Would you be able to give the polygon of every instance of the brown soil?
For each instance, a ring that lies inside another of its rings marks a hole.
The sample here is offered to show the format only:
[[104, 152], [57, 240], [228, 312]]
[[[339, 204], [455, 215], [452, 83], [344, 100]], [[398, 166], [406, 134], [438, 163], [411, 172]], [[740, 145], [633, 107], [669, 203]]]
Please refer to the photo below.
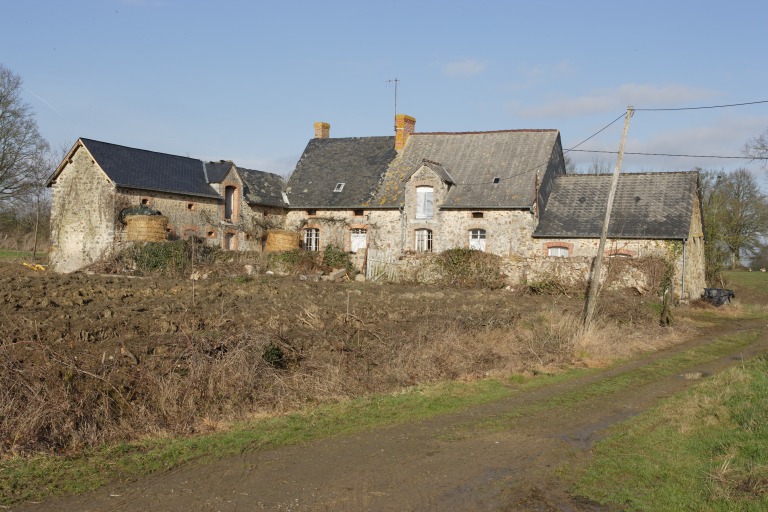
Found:
[[[566, 384], [554, 385], [483, 406], [419, 422], [264, 452], [250, 453], [205, 465], [192, 465], [131, 483], [117, 483], [87, 495], [18, 506], [11, 510], [151, 511], [330, 510], [482, 510], [583, 511], [604, 509], [570, 494], [567, 468], [588, 459], [589, 449], [605, 427], [632, 416], [693, 382], [675, 375], [648, 385], [621, 392], [610, 401], [585, 402], [574, 408], [566, 404], [510, 421], [501, 433], [476, 427], [477, 422], [497, 418], [526, 404], [537, 403], [594, 381], [630, 371], [737, 328], [762, 329], [763, 337], [749, 352], [766, 350], [765, 322], [744, 324], [726, 322], [703, 337]], [[414, 339], [414, 334], [449, 325], [463, 333], [519, 325], [532, 311], [556, 308], [559, 314], [578, 314], [581, 302], [575, 299], [515, 296], [506, 292], [354, 284], [308, 283], [295, 278], [219, 279], [192, 283], [187, 281], [75, 275], [60, 276], [9, 266], [0, 267], [0, 314], [5, 365], [14, 362], [13, 371], [24, 372], [55, 357], [69, 362], [91, 360], [106, 366], [112, 356], [110, 383], [123, 374], [128, 387], [131, 375], [162, 369], [171, 355], [176, 362], [193, 336], [223, 339], [252, 330], [261, 333], [293, 354], [290, 364], [302, 367], [321, 346], [323, 354], [358, 354], [354, 361], [375, 356], [372, 346], [396, 338]], [[421, 381], [421, 376], [404, 373], [387, 383], [385, 376], [374, 382], [359, 380], [375, 391]], [[708, 375], [736, 361], [730, 356], [690, 370]], [[469, 367], [491, 372], [498, 364], [498, 357], [470, 362]], [[606, 306], [602, 312], [619, 316], [626, 303]], [[433, 378], [459, 378], [445, 370]], [[632, 322], [641, 315], [636, 304]], [[83, 378], [97, 387], [104, 382]], [[330, 391], [344, 397], [343, 388]], [[51, 349], [40, 350], [43, 340]]]

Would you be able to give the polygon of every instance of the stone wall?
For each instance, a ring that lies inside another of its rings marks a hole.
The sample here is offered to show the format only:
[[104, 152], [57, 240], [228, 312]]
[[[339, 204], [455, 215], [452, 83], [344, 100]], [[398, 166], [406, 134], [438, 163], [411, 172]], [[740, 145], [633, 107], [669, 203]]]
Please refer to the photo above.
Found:
[[90, 264], [111, 253], [113, 246], [116, 219], [114, 215], [115, 205], [115, 187], [102, 170], [95, 163], [86, 149], [78, 147], [52, 185], [51, 226], [51, 248], [49, 256], [52, 269], [58, 272], [72, 272]]
[[371, 247], [391, 252], [399, 252], [401, 235], [401, 216], [399, 210], [293, 210], [286, 213], [284, 228], [297, 231], [303, 243], [303, 229], [315, 228], [319, 230], [319, 250], [322, 251], [327, 245], [333, 245], [347, 251], [351, 250], [351, 229], [367, 229], [367, 245]]

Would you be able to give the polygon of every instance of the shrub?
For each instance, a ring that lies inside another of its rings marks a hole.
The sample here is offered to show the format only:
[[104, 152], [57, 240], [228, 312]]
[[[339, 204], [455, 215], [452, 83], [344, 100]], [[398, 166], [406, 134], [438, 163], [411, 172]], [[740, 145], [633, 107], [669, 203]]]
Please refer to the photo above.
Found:
[[188, 272], [194, 264], [208, 264], [213, 262], [218, 258], [219, 248], [206, 245], [194, 239], [163, 242], [152, 242], [136, 244], [122, 251], [117, 258], [118, 263], [134, 269], [142, 274], [157, 274], [173, 276], [179, 276]]
[[333, 245], [327, 245], [323, 253], [323, 264], [328, 267], [339, 269], [343, 268], [348, 270], [350, 272], [354, 270], [354, 268], [349, 253], [345, 252], [339, 248]]
[[288, 273], [299, 273], [312, 271], [319, 267], [318, 256], [318, 252], [308, 251], [301, 249], [295, 249], [293, 250], [276, 253], [272, 253], [268, 255], [268, 265], [270, 268], [277, 267]]
[[469, 287], [497, 289], [504, 286], [504, 279], [501, 269], [500, 257], [473, 249], [455, 248], [444, 251], [436, 256], [436, 263], [442, 272], [443, 280], [446, 284]]

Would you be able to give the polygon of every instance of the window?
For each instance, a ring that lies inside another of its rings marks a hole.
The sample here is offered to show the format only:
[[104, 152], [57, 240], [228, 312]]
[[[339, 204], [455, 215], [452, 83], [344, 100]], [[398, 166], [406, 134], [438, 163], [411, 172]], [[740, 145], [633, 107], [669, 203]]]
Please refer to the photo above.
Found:
[[469, 244], [469, 248], [482, 251], [485, 251], [486, 247], [486, 230], [482, 229], [474, 229], [470, 231]]
[[343, 190], [345, 183], [337, 183], [334, 189], [334, 192], [340, 192]]
[[471, 217], [474, 219], [480, 219], [484, 218], [484, 213], [482, 212], [472, 212]]
[[365, 249], [367, 245], [367, 230], [360, 228], [355, 228], [350, 230], [350, 248], [351, 252], [355, 253], [361, 249]]
[[353, 210], [353, 215], [359, 217], [364, 216], [364, 210], [360, 209], [355, 209], [357, 210]]
[[494, 177], [493, 180], [493, 184], [497, 184], [500, 183], [500, 177]]
[[315, 216], [317, 213], [318, 212], [314, 209], [309, 209], [305, 211], [308, 216]]
[[567, 247], [559, 246], [553, 246], [548, 248], [547, 255], [553, 257], [569, 257], [569, 251]]
[[228, 221], [232, 221], [233, 215], [233, 207], [236, 187], [228, 186], [225, 189], [224, 220]]
[[416, 219], [431, 219], [433, 216], [433, 210], [434, 196], [433, 187], [425, 186], [416, 187]]
[[305, 250], [310, 251], [319, 251], [319, 229], [315, 228], [308, 228], [304, 230], [304, 244]]
[[432, 252], [432, 241], [433, 243], [432, 231], [427, 229], [420, 229], [415, 232], [416, 236], [415, 245], [415, 250], [418, 252]]

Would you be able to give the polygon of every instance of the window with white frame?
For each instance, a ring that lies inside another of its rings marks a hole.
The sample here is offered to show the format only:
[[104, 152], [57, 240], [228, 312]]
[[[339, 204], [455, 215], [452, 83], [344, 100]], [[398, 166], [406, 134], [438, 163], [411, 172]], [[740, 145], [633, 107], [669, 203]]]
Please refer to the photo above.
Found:
[[547, 255], [553, 257], [569, 257], [569, 251], [567, 247], [563, 246], [553, 246], [548, 248]]
[[418, 252], [432, 252], [432, 247], [433, 241], [432, 230], [426, 229], [419, 229], [415, 231], [415, 250]]
[[486, 230], [482, 229], [472, 229], [469, 233], [469, 248], [482, 251], [485, 251], [486, 247]]
[[431, 219], [433, 216], [433, 212], [434, 194], [433, 187], [427, 186], [416, 187], [416, 219]]
[[361, 249], [365, 249], [367, 245], [367, 230], [362, 228], [354, 228], [350, 230], [350, 248], [351, 252], [355, 253]]
[[310, 251], [319, 251], [319, 228], [308, 228], [304, 230], [304, 246], [305, 250]]

